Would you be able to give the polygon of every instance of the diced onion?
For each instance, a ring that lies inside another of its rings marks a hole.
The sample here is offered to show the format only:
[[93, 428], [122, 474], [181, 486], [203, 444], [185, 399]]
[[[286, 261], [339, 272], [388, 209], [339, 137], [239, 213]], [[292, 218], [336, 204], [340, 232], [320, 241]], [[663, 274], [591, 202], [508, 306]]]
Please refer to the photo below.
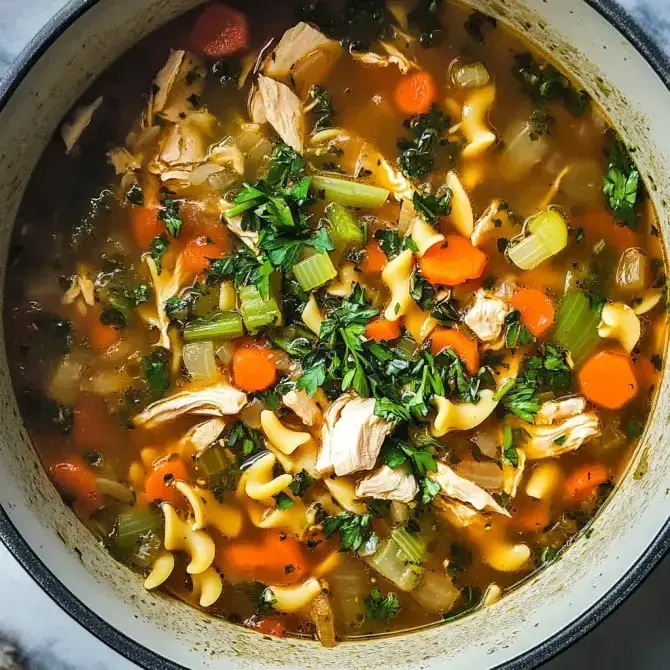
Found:
[[190, 375], [195, 379], [204, 381], [208, 381], [213, 379], [219, 374], [214, 355], [214, 345], [212, 341], [205, 342], [196, 342], [185, 344], [182, 352], [184, 364]]
[[444, 613], [449, 611], [460, 596], [460, 592], [458, 588], [454, 586], [452, 580], [446, 575], [431, 571], [425, 571], [421, 585], [417, 589], [412, 592], [413, 596], [422, 607], [428, 611]]
[[513, 241], [507, 249], [507, 254], [510, 260], [518, 267], [524, 270], [532, 270], [546, 260], [555, 255], [567, 246], [568, 238], [568, 229], [564, 219], [556, 210], [550, 209], [538, 214], [529, 221], [527, 227], [528, 234], [517, 242]]
[[499, 453], [499, 444], [498, 431], [497, 427], [493, 425], [489, 425], [477, 431], [473, 438], [475, 443], [482, 453], [489, 458], [496, 459]]
[[223, 364], [227, 365], [231, 363], [234, 355], [235, 347], [232, 342], [225, 342], [216, 349], [216, 355]]
[[634, 294], [642, 292], [646, 287], [648, 271], [648, 259], [645, 253], [640, 249], [632, 247], [625, 250], [622, 254], [617, 265], [616, 276], [616, 286], [621, 292], [629, 294]]
[[479, 462], [472, 460], [468, 460], [460, 462], [455, 468], [459, 475], [473, 482], [479, 486], [489, 491], [498, 491], [502, 489], [503, 483], [503, 475], [502, 470], [498, 464], [494, 462]]
[[507, 128], [502, 138], [504, 149], [500, 156], [499, 171], [501, 176], [508, 181], [516, 181], [526, 176], [532, 169], [536, 165], [544, 159], [549, 149], [549, 142], [546, 136], [536, 137], [533, 132], [533, 125], [528, 121], [519, 120]]
[[479, 61], [474, 63], [461, 65], [454, 70], [453, 77], [455, 84], [462, 88], [474, 88], [484, 86], [488, 84], [490, 80], [490, 75], [485, 65]]

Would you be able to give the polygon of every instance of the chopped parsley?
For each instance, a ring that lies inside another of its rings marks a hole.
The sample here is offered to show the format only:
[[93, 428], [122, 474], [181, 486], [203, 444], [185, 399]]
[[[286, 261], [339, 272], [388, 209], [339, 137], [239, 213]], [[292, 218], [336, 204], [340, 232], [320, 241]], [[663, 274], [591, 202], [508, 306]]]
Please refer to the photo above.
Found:
[[509, 424], [505, 424], [503, 427], [502, 448], [502, 459], [504, 464], [516, 468], [519, 464], [519, 459], [517, 450], [515, 446], [514, 432]]
[[358, 515], [349, 511], [344, 511], [335, 516], [329, 516], [324, 519], [322, 523], [325, 536], [329, 540], [336, 532], [340, 537], [340, 551], [347, 551], [356, 552], [373, 537], [376, 537], [371, 525], [372, 518], [370, 514]]
[[162, 270], [162, 259], [166, 252], [169, 246], [169, 240], [166, 233], [161, 233], [152, 240], [149, 250], [151, 258], [154, 260], [158, 274], [160, 275]]
[[174, 200], [167, 198], [163, 200], [161, 209], [159, 211], [158, 216], [165, 224], [169, 234], [175, 238], [179, 237], [183, 224], [180, 215], [180, 203]]
[[273, 271], [270, 261], [259, 258], [245, 245], [239, 245], [231, 255], [211, 260], [207, 275], [206, 284], [211, 285], [217, 284], [224, 280], [229, 279], [233, 280], [235, 287], [239, 288], [246, 285], [254, 284], [263, 298], [267, 298], [270, 291], [270, 277]]
[[417, 250], [416, 245], [410, 237], [401, 237], [397, 231], [392, 229], [383, 228], [375, 231], [373, 236], [389, 260], [391, 260], [399, 255], [403, 250], [410, 248], [413, 252]]
[[150, 356], [145, 356], [143, 360], [144, 375], [147, 383], [153, 395], [156, 399], [161, 397], [170, 386], [169, 368], [170, 352], [162, 347], [155, 347]]
[[393, 592], [389, 592], [386, 596], [382, 596], [381, 592], [378, 588], [374, 588], [364, 599], [365, 611], [365, 620], [370, 621], [383, 621], [387, 622], [398, 616], [400, 609], [400, 604], [397, 595]]
[[397, 145], [401, 153], [399, 161], [402, 172], [409, 178], [419, 178], [431, 172], [435, 168], [436, 154], [438, 147], [447, 142], [443, 139], [443, 135], [450, 125], [450, 119], [434, 103], [428, 113], [410, 117], [404, 121], [404, 127], [410, 132], [410, 137], [398, 139]]
[[255, 431], [239, 420], [238, 422], [234, 423], [225, 436], [224, 441], [226, 446], [232, 449], [240, 452], [242, 456], [246, 457], [251, 455], [264, 449], [264, 443], [257, 431]]
[[309, 88], [309, 96], [312, 100], [310, 107], [315, 119], [313, 131], [315, 133], [325, 129], [333, 127], [334, 123], [334, 112], [330, 95], [322, 86], [314, 84]]
[[519, 310], [513, 310], [505, 317], [505, 347], [512, 349], [521, 346], [533, 343], [535, 338], [525, 325], [521, 322]]
[[631, 228], [636, 228], [637, 224], [636, 208], [641, 192], [640, 174], [632, 161], [624, 143], [620, 140], [616, 140], [608, 151], [608, 170], [603, 179], [603, 191], [608, 207], [619, 222]]
[[451, 213], [453, 192], [448, 187], [439, 191], [435, 195], [429, 194], [424, 195], [414, 191], [413, 198], [413, 204], [416, 210], [422, 213], [428, 222], [432, 224], [436, 224], [440, 216], [447, 216]]
[[277, 507], [280, 511], [286, 510], [290, 508], [295, 504], [293, 499], [284, 492], [281, 492], [274, 496]]
[[294, 495], [298, 497], [302, 497], [308, 488], [314, 483], [315, 479], [308, 474], [304, 469], [293, 476], [293, 480], [289, 486], [289, 488]]

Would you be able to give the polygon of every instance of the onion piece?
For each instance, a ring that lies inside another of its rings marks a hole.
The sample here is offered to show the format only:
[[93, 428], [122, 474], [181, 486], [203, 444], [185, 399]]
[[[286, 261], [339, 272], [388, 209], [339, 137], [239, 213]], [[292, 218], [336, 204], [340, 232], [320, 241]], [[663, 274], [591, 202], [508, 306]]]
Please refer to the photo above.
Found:
[[499, 165], [500, 176], [509, 181], [517, 181], [526, 176], [532, 169], [536, 165], [546, 157], [550, 147], [549, 142], [546, 136], [536, 137], [533, 131], [533, 126], [530, 121], [518, 120], [509, 126], [503, 136], [504, 151], [500, 154]]
[[462, 88], [473, 88], [485, 86], [490, 82], [490, 75], [485, 65], [479, 61], [474, 63], [466, 64], [461, 65], [454, 69], [453, 74], [453, 79], [455, 84]]
[[499, 454], [499, 447], [498, 430], [496, 426], [490, 425], [479, 430], [475, 433], [473, 441], [484, 455], [492, 459], [497, 459]]
[[191, 376], [195, 379], [204, 381], [208, 381], [213, 379], [219, 374], [214, 355], [214, 344], [211, 340], [202, 342], [193, 342], [184, 345], [182, 354], [185, 367]]
[[420, 586], [412, 592], [412, 595], [422, 607], [429, 611], [434, 612], [447, 613], [453, 606], [460, 595], [460, 590], [456, 587], [448, 576], [428, 570], [424, 572], [423, 580]]
[[622, 253], [617, 266], [615, 278], [616, 286], [621, 292], [632, 295], [637, 293], [641, 293], [646, 287], [648, 272], [648, 259], [646, 254], [640, 248], [630, 247]]
[[134, 494], [129, 488], [114, 480], [106, 478], [98, 477], [96, 480], [96, 489], [98, 493], [108, 496], [129, 504], [134, 502]]
[[472, 460], [459, 462], [455, 469], [459, 475], [471, 481], [487, 491], [498, 491], [502, 489], [503, 483], [503, 474], [502, 470], [498, 464], [494, 462], [479, 462]]

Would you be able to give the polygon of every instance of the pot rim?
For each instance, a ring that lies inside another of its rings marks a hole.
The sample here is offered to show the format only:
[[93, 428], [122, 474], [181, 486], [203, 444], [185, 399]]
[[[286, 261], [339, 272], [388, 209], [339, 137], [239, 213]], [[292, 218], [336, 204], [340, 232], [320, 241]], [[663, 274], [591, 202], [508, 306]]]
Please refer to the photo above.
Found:
[[[61, 609], [100, 641], [133, 663], [151, 670], [187, 670], [186, 668], [156, 653], [129, 637], [101, 618], [64, 586], [57, 577], [48, 569], [22, 536], [0, 504], [0, 540], [28, 574]], [[537, 667], [567, 649], [592, 630], [619, 607], [644, 581], [670, 550], [670, 517], [652, 542], [646, 547], [633, 567], [603, 596], [578, 618], [547, 639], [502, 665], [495, 670], [524, 670]], [[29, 72], [60, 36], [87, 11], [102, 0], [68, 0], [70, 1], [43, 26], [11, 64], [0, 81], [0, 113], [4, 110], [12, 96]], [[632, 16], [613, 0], [582, 0], [619, 31], [635, 48], [670, 91], [670, 58]]]

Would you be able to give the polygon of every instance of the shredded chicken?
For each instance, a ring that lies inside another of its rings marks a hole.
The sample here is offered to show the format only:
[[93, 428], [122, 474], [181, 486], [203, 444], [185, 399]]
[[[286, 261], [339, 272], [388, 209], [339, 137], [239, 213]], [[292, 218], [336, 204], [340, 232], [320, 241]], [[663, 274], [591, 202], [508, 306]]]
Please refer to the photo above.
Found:
[[401, 468], [392, 469], [388, 465], [384, 465], [358, 482], [356, 488], [356, 496], [360, 498], [370, 497], [407, 503], [411, 502], [416, 496], [419, 490], [415, 477]]
[[79, 106], [73, 110], [69, 120], [62, 124], [60, 132], [66, 147], [66, 153], [70, 153], [86, 128], [90, 125], [94, 114], [103, 102], [103, 97], [99, 96], [92, 104], [85, 106]]
[[256, 89], [250, 96], [248, 104], [249, 117], [253, 123], [260, 125], [266, 124], [268, 121], [262, 96], [259, 89]]
[[535, 425], [549, 425], [567, 418], [575, 416], [584, 412], [586, 407], [586, 399], [582, 396], [575, 396], [560, 400], [544, 402], [535, 416]]
[[258, 81], [259, 89], [263, 102], [267, 119], [282, 140], [299, 153], [303, 154], [305, 131], [305, 122], [301, 104], [296, 94], [287, 86], [268, 77], [259, 74]]
[[150, 405], [133, 419], [135, 425], [151, 429], [185, 414], [192, 414], [219, 417], [237, 414], [248, 403], [246, 394], [223, 382], [194, 391], [183, 391], [174, 395], [158, 400]]
[[195, 452], [197, 454], [202, 452], [215, 442], [225, 427], [225, 422], [221, 417], [216, 417], [195, 425], [186, 433], [180, 441], [182, 454], [187, 450], [191, 455]]
[[381, 55], [374, 52], [367, 52], [361, 53], [353, 51], [351, 55], [354, 59], [366, 65], [385, 68], [391, 65], [396, 65], [402, 74], [407, 74], [411, 69], [419, 67], [417, 63], [407, 58], [401, 51], [391, 44], [384, 42], [380, 42], [380, 45], [387, 55]]
[[334, 470], [335, 474], [340, 476], [363, 470], [371, 470], [374, 466], [384, 440], [391, 431], [393, 424], [379, 417], [374, 414], [375, 400], [371, 398], [363, 399], [351, 394], [342, 394], [329, 408], [325, 414], [322, 429], [322, 443], [316, 466], [317, 471], [324, 473]]
[[440, 486], [444, 494], [448, 497], [468, 504], [478, 511], [490, 511], [510, 517], [509, 512], [500, 506], [490, 494], [469, 480], [459, 476], [456, 472], [443, 463], [439, 462], [437, 466], [437, 472], [433, 473], [429, 473], [430, 478], [437, 482]]
[[120, 147], [116, 147], [107, 152], [108, 161], [115, 171], [116, 175], [123, 175], [129, 172], [135, 171], [141, 169], [141, 163], [127, 149]]
[[532, 460], [559, 456], [564, 453], [576, 450], [586, 441], [600, 434], [599, 417], [593, 412], [589, 412], [570, 417], [559, 423], [551, 425], [523, 425], [527, 435], [527, 440], [524, 447], [527, 457]]
[[478, 290], [476, 294], [474, 305], [465, 313], [464, 320], [466, 324], [482, 342], [493, 342], [499, 339], [501, 335], [505, 319], [510, 310], [504, 301], [487, 293], [482, 290]]
[[173, 273], [163, 268], [160, 272], [155, 261], [150, 255], [146, 254], [143, 258], [149, 268], [154, 290], [156, 310], [156, 318], [148, 313], [146, 309], [142, 309], [138, 312], [152, 325], [158, 328], [160, 335], [158, 345], [170, 350], [171, 344], [168, 332], [170, 321], [165, 310], [165, 305], [170, 298], [178, 294], [183, 278], [181, 258], [179, 258]]
[[474, 246], [480, 246], [489, 240], [495, 228], [495, 221], [500, 205], [500, 200], [494, 199], [487, 208], [477, 220], [474, 225], [474, 229], [471, 236], [471, 241]]
[[259, 233], [255, 231], [247, 231], [242, 228], [242, 216], [228, 216], [226, 212], [234, 206], [222, 198], [219, 203], [223, 218], [229, 230], [256, 254], [258, 254]]
[[290, 408], [300, 419], [305, 425], [310, 426], [318, 425], [322, 420], [322, 411], [315, 398], [310, 397], [304, 390], [293, 390], [283, 395], [282, 400], [283, 404]]
[[436, 508], [443, 513], [445, 517], [451, 524], [457, 528], [466, 528], [474, 523], [483, 519], [481, 514], [462, 502], [438, 496], [433, 503]]
[[307, 23], [300, 22], [285, 32], [277, 45], [269, 55], [264, 64], [264, 74], [275, 79], [287, 82], [290, 78], [293, 70], [297, 63], [317, 51], [326, 51], [332, 54], [330, 59], [330, 68], [334, 65], [342, 50], [338, 42], [330, 39]]

